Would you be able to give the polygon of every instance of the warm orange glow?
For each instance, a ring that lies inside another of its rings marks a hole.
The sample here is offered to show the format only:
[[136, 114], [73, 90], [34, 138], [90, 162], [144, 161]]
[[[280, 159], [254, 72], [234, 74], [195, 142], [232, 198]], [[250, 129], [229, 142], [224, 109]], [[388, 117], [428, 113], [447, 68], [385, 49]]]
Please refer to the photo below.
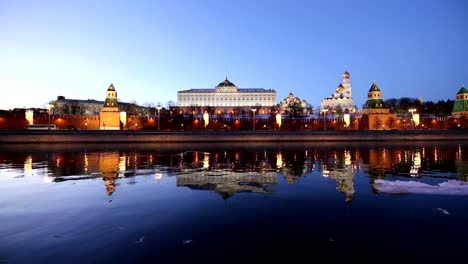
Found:
[[29, 124], [33, 124], [34, 114], [35, 113], [31, 110], [27, 110], [25, 113], [26, 120], [27, 120]]

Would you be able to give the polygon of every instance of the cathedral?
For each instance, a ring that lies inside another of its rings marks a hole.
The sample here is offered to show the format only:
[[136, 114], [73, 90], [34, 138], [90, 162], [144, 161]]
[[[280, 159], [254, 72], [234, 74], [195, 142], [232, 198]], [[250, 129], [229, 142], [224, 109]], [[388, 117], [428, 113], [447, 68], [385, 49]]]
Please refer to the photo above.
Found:
[[350, 75], [348, 71], [343, 72], [343, 78], [342, 82], [338, 85], [334, 94], [331, 94], [331, 97], [325, 98], [321, 101], [321, 109], [327, 109], [333, 111], [341, 111], [345, 113], [353, 113], [357, 112], [357, 108], [354, 103], [352, 98], [350, 80]]

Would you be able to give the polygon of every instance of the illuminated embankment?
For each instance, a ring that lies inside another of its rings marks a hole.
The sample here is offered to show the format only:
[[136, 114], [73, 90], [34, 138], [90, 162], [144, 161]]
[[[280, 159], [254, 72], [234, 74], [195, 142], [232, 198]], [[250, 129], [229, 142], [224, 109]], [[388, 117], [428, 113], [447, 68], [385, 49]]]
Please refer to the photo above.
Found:
[[451, 141], [461, 142], [468, 139], [468, 130], [425, 130], [391, 131], [180, 131], [172, 132], [126, 131], [32, 131], [6, 131], [0, 131], [0, 143], [98, 143], [153, 142], [157, 143], [172, 142], [282, 142], [322, 142], [326, 141], [347, 142], [370, 141]]

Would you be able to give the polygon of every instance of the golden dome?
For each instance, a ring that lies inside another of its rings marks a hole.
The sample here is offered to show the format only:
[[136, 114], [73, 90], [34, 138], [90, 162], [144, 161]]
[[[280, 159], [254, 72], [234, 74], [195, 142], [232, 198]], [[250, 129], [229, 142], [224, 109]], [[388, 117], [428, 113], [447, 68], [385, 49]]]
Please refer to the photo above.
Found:
[[345, 88], [341, 83], [337, 86], [336, 91], [339, 92], [344, 92]]

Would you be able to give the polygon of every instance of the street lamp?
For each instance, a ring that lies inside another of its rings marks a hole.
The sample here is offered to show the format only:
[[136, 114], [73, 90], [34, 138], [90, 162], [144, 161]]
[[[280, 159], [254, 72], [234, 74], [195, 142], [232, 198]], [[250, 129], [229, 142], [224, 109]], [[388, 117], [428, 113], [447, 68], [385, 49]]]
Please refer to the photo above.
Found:
[[204, 124], [205, 130], [207, 130], [207, 126], [209, 123], [209, 115], [205, 110], [205, 113], [203, 115]]
[[324, 117], [324, 130], [326, 130], [326, 115], [328, 111], [328, 109], [322, 109], [321, 112], [323, 113]]
[[276, 116], [276, 121], [278, 125], [278, 129], [280, 129], [282, 122], [282, 117], [280, 113], [277, 113]]
[[49, 109], [48, 114], [48, 130], [50, 130], [51, 113], [53, 110], [54, 106], [53, 104], [49, 104], [48, 107], [49, 108], [48, 111]]
[[156, 108], [158, 111], [158, 131], [160, 131], [160, 111], [162, 107], [161, 106], [157, 106]]
[[256, 108], [252, 108], [251, 110], [253, 113], [253, 129], [255, 132], [255, 114], [257, 110]]
[[411, 119], [413, 124], [413, 128], [415, 128], [417, 124], [416, 123], [415, 116], [414, 112], [416, 112], [416, 109], [412, 108], [413, 109], [408, 109], [408, 110], [411, 114]]

